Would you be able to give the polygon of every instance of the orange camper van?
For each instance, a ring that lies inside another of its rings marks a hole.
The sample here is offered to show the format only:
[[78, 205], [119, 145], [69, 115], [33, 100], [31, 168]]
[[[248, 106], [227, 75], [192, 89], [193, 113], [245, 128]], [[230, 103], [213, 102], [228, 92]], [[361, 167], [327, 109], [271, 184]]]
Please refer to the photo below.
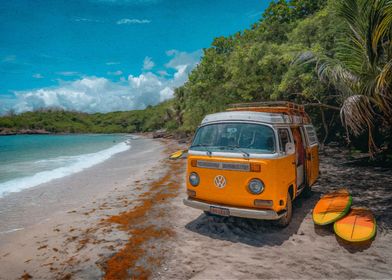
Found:
[[275, 220], [279, 226], [286, 226], [290, 223], [292, 215], [292, 201], [302, 192], [310, 192], [311, 187], [318, 178], [319, 171], [318, 142], [315, 130], [303, 106], [287, 102], [268, 102], [260, 103], [233, 104], [227, 111], [208, 115], [204, 118], [196, 132], [192, 143], [188, 151], [187, 164], [187, 177], [186, 184], [188, 197], [184, 201], [185, 205], [201, 210], [209, 214], [267, 220]]

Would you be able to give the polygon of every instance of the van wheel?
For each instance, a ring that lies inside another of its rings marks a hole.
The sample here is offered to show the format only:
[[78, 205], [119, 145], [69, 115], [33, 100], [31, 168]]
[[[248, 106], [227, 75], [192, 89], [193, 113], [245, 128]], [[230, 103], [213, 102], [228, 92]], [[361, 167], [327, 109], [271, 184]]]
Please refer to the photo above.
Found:
[[278, 220], [274, 223], [279, 227], [284, 227], [288, 226], [292, 218], [292, 200], [290, 195], [288, 192], [287, 196], [286, 209], [285, 207], [286, 212], [284, 216], [283, 216]]

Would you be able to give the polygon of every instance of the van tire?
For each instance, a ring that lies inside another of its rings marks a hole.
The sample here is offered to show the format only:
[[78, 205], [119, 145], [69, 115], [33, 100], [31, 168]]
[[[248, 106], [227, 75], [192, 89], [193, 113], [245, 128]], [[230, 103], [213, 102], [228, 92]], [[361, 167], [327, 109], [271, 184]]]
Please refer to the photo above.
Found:
[[286, 212], [284, 216], [283, 216], [279, 219], [275, 221], [275, 225], [282, 228], [288, 226], [290, 223], [291, 222], [293, 209], [292, 208], [292, 199], [290, 194], [289, 191], [287, 195], [286, 208], [285, 207]]

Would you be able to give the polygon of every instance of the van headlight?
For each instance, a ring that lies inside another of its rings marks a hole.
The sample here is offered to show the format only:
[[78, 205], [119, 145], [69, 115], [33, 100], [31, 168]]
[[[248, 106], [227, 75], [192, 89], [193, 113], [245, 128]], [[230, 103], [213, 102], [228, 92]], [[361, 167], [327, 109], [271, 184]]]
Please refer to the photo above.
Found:
[[264, 190], [264, 184], [261, 180], [257, 179], [252, 179], [248, 184], [248, 189], [250, 192], [251, 193], [256, 195], [262, 193]]
[[194, 187], [199, 185], [200, 179], [197, 173], [193, 172], [189, 175], [189, 181], [192, 186], [194, 186]]

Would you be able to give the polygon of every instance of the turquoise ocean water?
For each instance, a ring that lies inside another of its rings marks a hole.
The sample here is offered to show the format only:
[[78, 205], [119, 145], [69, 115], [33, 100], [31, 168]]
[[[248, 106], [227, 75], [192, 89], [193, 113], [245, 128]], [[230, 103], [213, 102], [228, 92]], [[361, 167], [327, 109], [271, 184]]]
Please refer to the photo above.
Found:
[[0, 136], [0, 198], [8, 193], [20, 191], [43, 183], [75, 173], [101, 162], [109, 158], [115, 154], [129, 149], [130, 145], [126, 143], [130, 136], [113, 134], [109, 135], [22, 135]]

